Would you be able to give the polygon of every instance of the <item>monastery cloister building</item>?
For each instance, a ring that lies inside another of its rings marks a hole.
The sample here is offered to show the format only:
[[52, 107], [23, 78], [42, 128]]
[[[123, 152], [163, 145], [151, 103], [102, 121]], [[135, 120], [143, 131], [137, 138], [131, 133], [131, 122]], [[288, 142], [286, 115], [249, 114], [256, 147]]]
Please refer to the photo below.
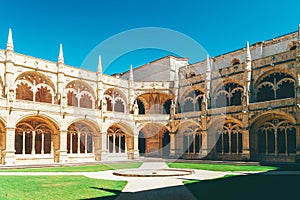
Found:
[[270, 40], [249, 45], [244, 48], [211, 58], [192, 64], [188, 64], [188, 59], [168, 56], [123, 73], [109, 76], [102, 73], [101, 59], [99, 59], [97, 73], [64, 64], [63, 50], [61, 45], [57, 63], [20, 54], [14, 51], [12, 34], [10, 29], [6, 49], [0, 51], [0, 158], [2, 164], [15, 164], [85, 162], [96, 161], [137, 159], [141, 156], [176, 157], [194, 159], [239, 160], [282, 162], [300, 162], [300, 89], [300, 42], [299, 31], [275, 38]]

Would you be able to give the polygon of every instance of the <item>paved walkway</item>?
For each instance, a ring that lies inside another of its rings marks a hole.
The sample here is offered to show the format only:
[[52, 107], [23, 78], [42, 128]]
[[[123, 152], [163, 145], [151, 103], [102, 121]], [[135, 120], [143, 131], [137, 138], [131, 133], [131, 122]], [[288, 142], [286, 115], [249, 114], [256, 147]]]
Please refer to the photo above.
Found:
[[[184, 186], [183, 181], [186, 180], [199, 180], [212, 179], [222, 177], [227, 174], [232, 174], [234, 173], [203, 171], [205, 170], [195, 170], [195, 173], [190, 175], [174, 177], [129, 177], [115, 176], [112, 174], [114, 170], [109, 171], [105, 171], [90, 173], [86, 175], [91, 178], [95, 178], [113, 180], [124, 180], [129, 181], [125, 187], [122, 192], [117, 199], [120, 200], [125, 199], [140, 200], [138, 199], [150, 200], [169, 199], [192, 200], [196, 199], [190, 191]], [[144, 170], [147, 169], [165, 169], [169, 167], [163, 162], [145, 162], [141, 165], [140, 169]]]

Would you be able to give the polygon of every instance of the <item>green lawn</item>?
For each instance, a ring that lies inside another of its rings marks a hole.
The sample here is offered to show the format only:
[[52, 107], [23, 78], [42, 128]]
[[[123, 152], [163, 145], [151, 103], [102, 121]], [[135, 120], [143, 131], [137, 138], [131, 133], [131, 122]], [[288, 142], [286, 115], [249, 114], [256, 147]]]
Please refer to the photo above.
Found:
[[55, 167], [35, 168], [12, 169], [0, 169], [0, 172], [93, 172], [100, 171], [117, 169], [136, 168], [141, 167], [139, 166], [143, 163], [137, 162], [133, 163], [129, 163], [115, 164], [103, 164], [84, 166], [73, 166]]
[[202, 170], [221, 171], [265, 171], [274, 170], [278, 169], [276, 167], [268, 166], [250, 166], [240, 165], [222, 164], [206, 164], [188, 163], [179, 163], [173, 162], [175, 163], [167, 163], [167, 165], [171, 168], [179, 168], [198, 169]]
[[240, 176], [229, 176], [217, 179], [212, 180], [198, 181], [194, 180], [184, 182], [185, 185], [192, 193], [197, 199], [207, 199], [211, 200], [230, 199], [234, 200], [235, 199], [249, 200], [258, 199], [268, 200], [283, 199], [298, 199], [299, 195], [300, 175], [270, 175], [252, 174], [254, 175]]
[[0, 199], [3, 200], [7, 199], [11, 200], [14, 199], [18, 200], [29, 199], [44, 199], [42, 200], [51, 199], [85, 199], [103, 197], [103, 199], [114, 199], [121, 191], [126, 185], [126, 181], [117, 181], [105, 180], [93, 179], [82, 176], [0, 176]]

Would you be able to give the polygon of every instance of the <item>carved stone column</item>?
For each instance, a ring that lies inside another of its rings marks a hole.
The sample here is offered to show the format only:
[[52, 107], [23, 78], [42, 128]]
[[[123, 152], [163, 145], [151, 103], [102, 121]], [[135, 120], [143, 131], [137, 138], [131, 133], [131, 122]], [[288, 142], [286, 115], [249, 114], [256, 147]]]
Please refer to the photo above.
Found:
[[249, 143], [250, 145], [249, 130], [247, 129], [241, 130], [242, 132], [243, 148], [242, 153], [244, 158], [250, 159], [250, 147]]
[[16, 163], [15, 150], [15, 127], [7, 127], [6, 130], [6, 146], [5, 155], [5, 159], [4, 163], [10, 165], [10, 164], [14, 164]]
[[171, 133], [169, 134], [170, 136], [170, 151], [169, 155], [170, 157], [174, 157], [175, 155], [175, 145], [176, 147], [175, 142], [176, 144], [175, 137], [175, 133]]
[[59, 158], [59, 162], [62, 163], [66, 163], [68, 162], [67, 151], [67, 130], [60, 130], [60, 143]]
[[133, 155], [134, 159], [139, 159], [139, 155], [138, 142], [138, 134], [135, 133], [134, 136], [134, 157]]
[[203, 131], [202, 134], [202, 153], [201, 157], [203, 157], [207, 156], [208, 152], [208, 142], [207, 131]]
[[107, 151], [108, 153], [107, 144], [107, 134], [108, 133], [104, 132], [99, 133], [101, 134], [101, 151], [100, 149], [101, 155], [101, 160], [106, 160], [107, 158]]

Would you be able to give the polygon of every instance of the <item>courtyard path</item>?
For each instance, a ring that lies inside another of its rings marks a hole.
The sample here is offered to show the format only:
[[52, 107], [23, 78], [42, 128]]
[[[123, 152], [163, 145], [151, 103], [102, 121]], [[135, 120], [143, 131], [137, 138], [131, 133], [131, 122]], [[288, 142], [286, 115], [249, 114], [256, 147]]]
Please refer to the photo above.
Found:
[[[133, 200], [137, 199], [150, 200], [169, 199], [192, 200], [196, 199], [190, 191], [184, 186], [183, 181], [188, 180], [201, 180], [212, 179], [222, 177], [227, 174], [236, 174], [238, 173], [222, 172], [216, 172], [201, 170], [193, 170], [196, 172], [193, 174], [184, 176], [168, 177], [128, 177], [116, 176], [112, 174], [116, 170], [112, 170], [108, 171], [105, 171], [86, 174], [87, 177], [93, 178], [113, 180], [124, 180], [129, 181], [125, 187], [122, 191], [122, 193], [118, 196], [118, 200], [128, 199]], [[144, 162], [139, 169], [143, 170], [147, 170], [149, 169], [153, 170], [158, 169], [167, 169], [168, 167], [165, 162]]]

